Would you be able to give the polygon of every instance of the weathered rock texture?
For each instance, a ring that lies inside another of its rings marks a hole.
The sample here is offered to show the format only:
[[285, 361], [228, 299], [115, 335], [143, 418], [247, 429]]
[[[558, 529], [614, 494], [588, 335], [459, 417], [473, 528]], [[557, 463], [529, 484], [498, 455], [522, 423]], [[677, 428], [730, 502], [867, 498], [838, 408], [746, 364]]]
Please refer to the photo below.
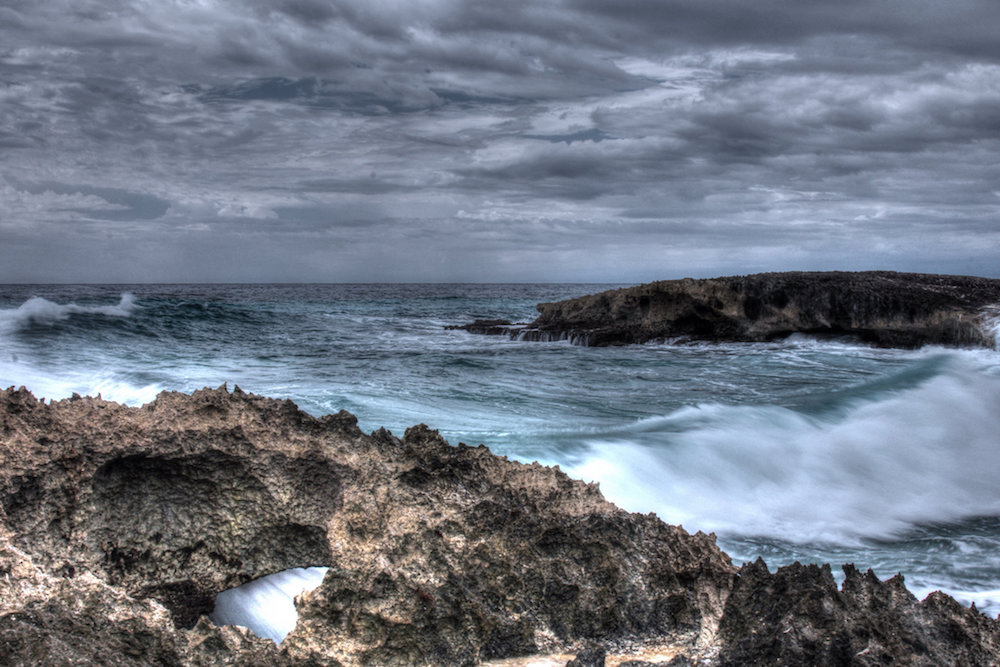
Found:
[[[595, 656], [630, 646], [669, 644], [679, 660], [731, 664], [780, 659], [867, 664], [858, 655], [910, 664], [986, 664], [1000, 660], [997, 623], [940, 595], [918, 604], [899, 584], [850, 576], [842, 593], [827, 576], [793, 577], [752, 564], [738, 573], [710, 536], [666, 525], [652, 515], [630, 515], [603, 500], [596, 487], [572, 480], [556, 469], [507, 461], [482, 447], [450, 446], [435, 432], [417, 425], [400, 440], [383, 430], [365, 436], [347, 412], [315, 419], [289, 403], [220, 389], [184, 394], [166, 393], [140, 409], [88, 397], [45, 404], [23, 389], [0, 393], [0, 664], [168, 664], [457, 665], [540, 652], [560, 651]], [[218, 592], [264, 575], [299, 566], [330, 566], [321, 587], [298, 598], [299, 624], [279, 648], [240, 629], [214, 627], [204, 618]]]
[[538, 306], [539, 318], [527, 325], [517, 326], [498, 320], [482, 320], [460, 327], [475, 333], [508, 335], [528, 340], [569, 340], [591, 346], [626, 344], [678, 338], [719, 341], [768, 341], [796, 333], [842, 336], [849, 335], [877, 345], [893, 347], [916, 347], [927, 344], [994, 347], [995, 341], [994, 323], [1000, 311], [1000, 279], [886, 272], [836, 272], [816, 273], [788, 272], [696, 280], [688, 279], [657, 282]]
[[863, 575], [851, 565], [844, 565], [845, 580], [839, 592], [828, 566], [793, 564], [770, 574], [762, 560], [744, 566], [726, 605], [718, 639], [722, 649], [717, 663], [726, 667], [753, 664], [784, 665], [996, 665], [1000, 659], [1000, 635], [997, 622], [960, 605], [955, 600], [937, 591], [920, 602], [905, 588], [902, 575], [882, 582], [869, 571]]

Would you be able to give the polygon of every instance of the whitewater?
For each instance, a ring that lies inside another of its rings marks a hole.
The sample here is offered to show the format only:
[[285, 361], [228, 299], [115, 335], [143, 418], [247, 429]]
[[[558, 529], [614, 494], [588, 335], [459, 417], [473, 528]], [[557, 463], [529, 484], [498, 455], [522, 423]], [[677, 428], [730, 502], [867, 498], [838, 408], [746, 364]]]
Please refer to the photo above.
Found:
[[[27, 286], [0, 286], [0, 386], [23, 386], [50, 400], [86, 393], [137, 406], [164, 391], [237, 384], [246, 392], [291, 399], [315, 416], [345, 409], [357, 415], [364, 431], [386, 427], [398, 434], [418, 422], [439, 430], [452, 443], [486, 444], [497, 454], [559, 466], [576, 477], [599, 482], [604, 495], [629, 511], [654, 513], [691, 531], [713, 531], [737, 565], [762, 555], [772, 568], [794, 561], [852, 563], [886, 578], [900, 572], [918, 598], [940, 589], [994, 617], [1000, 610], [1000, 354], [997, 350], [879, 350], [851, 340], [818, 340], [801, 336], [760, 344], [659, 344], [591, 349], [566, 342], [525, 342], [444, 329], [482, 317], [531, 321], [537, 303], [602, 291], [609, 285], [241, 285]], [[255, 606], [272, 610], [270, 625], [258, 631], [279, 641], [295, 622], [291, 594], [317, 584], [323, 573], [295, 572], [276, 583], [263, 581], [216, 614], [219, 622], [247, 623], [230, 615]]]

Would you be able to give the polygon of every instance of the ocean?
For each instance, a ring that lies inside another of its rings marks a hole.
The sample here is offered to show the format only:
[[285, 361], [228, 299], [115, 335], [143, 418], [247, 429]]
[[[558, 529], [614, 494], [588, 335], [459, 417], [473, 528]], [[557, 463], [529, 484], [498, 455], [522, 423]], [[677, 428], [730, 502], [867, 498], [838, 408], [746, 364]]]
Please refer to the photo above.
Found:
[[879, 350], [852, 340], [820, 340], [797, 335], [783, 341], [755, 344], [680, 343], [590, 349], [565, 342], [524, 342], [445, 329], [480, 317], [532, 321], [537, 303], [584, 295], [617, 286], [573, 284], [340, 284], [332, 285], [0, 285], [0, 387], [24, 385], [40, 397], [57, 399], [80, 393], [140, 406], [161, 391], [239, 385], [244, 391], [291, 400], [315, 416], [347, 409], [367, 432], [384, 426], [399, 436], [409, 426], [425, 422], [453, 443], [486, 444], [494, 453], [559, 466], [575, 477], [599, 482], [605, 497], [632, 512], [652, 512], [691, 531], [716, 532], [720, 546], [739, 564], [762, 555], [772, 569], [793, 561], [855, 565], [885, 578], [902, 571], [909, 589], [919, 597], [940, 589], [994, 617], [1000, 612], [1000, 352], [992, 349]]

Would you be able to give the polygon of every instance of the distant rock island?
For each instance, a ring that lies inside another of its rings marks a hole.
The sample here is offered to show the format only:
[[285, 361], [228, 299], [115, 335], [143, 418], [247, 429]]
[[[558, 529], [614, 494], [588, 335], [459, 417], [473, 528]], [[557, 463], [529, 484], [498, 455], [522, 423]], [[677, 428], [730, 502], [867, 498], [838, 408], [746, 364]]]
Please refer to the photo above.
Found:
[[539, 317], [529, 324], [516, 324], [503, 320], [481, 320], [452, 328], [535, 341], [569, 340], [587, 346], [619, 345], [680, 339], [725, 342], [755, 342], [775, 340], [797, 333], [825, 336], [850, 336], [878, 346], [908, 348], [931, 344], [993, 347], [1000, 308], [1000, 280], [976, 277], [870, 271], [866, 272], [785, 272], [714, 278], [661, 281], [557, 302], [538, 304]]
[[[347, 411], [315, 419], [290, 403], [221, 388], [185, 394], [164, 392], [151, 404], [136, 409], [91, 397], [42, 402], [25, 389], [0, 390], [0, 665], [468, 665], [535, 654], [559, 655], [577, 665], [604, 665], [606, 655], [626, 665], [984, 665], [1000, 663], [1000, 623], [937, 592], [918, 602], [898, 576], [885, 581], [846, 565], [844, 585], [838, 590], [828, 566], [790, 564], [771, 573], [761, 560], [737, 569], [710, 536], [666, 524], [653, 515], [630, 514], [604, 500], [596, 486], [572, 480], [558, 469], [509, 461], [482, 447], [450, 446], [438, 433], [418, 424], [399, 438], [382, 429], [366, 435]], [[303, 565], [330, 567], [320, 587], [297, 598], [298, 624], [279, 647], [238, 627], [215, 627], [207, 618], [218, 592], [262, 576]]]

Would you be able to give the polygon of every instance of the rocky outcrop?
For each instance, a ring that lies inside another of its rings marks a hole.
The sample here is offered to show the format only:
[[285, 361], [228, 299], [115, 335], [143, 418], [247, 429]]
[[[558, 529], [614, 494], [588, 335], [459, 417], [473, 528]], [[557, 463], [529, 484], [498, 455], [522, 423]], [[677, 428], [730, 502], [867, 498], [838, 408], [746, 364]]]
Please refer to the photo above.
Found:
[[829, 566], [803, 565], [796, 563], [771, 574], [762, 560], [744, 566], [728, 599], [718, 637], [721, 648], [718, 665], [735, 667], [750, 664], [799, 665], [986, 665], [996, 664], [1000, 655], [999, 623], [958, 604], [955, 600], [937, 591], [920, 603], [905, 587], [902, 575], [882, 582], [869, 570], [864, 575], [851, 565], [845, 565], [842, 589], [838, 591]]
[[244, 628], [214, 626], [204, 618], [190, 632], [178, 629], [166, 608], [154, 600], [134, 597], [91, 572], [64, 570], [50, 574], [37, 567], [30, 556], [11, 542], [13, 535], [4, 527], [0, 532], [0, 664], [12, 667], [35, 667], [41, 665], [107, 664], [140, 666], [209, 664], [214, 665], [288, 665], [290, 661], [279, 653], [271, 641], [257, 638]]
[[516, 326], [504, 321], [482, 320], [458, 327], [474, 333], [506, 335], [527, 340], [570, 340], [583, 345], [604, 346], [674, 339], [753, 342], [774, 340], [795, 333], [836, 336], [855, 336], [866, 342], [889, 347], [917, 347], [927, 344], [994, 347], [996, 323], [1000, 310], [1000, 279], [886, 272], [834, 272], [818, 273], [786, 272], [696, 280], [688, 279], [657, 282], [538, 306], [539, 317], [531, 324]]
[[[400, 439], [383, 430], [365, 436], [347, 412], [315, 420], [293, 404], [220, 389], [187, 395], [165, 393], [141, 409], [88, 398], [45, 404], [24, 390], [0, 393], [0, 505], [10, 544], [40, 572], [70, 588], [85, 581], [129, 601], [131, 617], [149, 615], [160, 630], [179, 629], [158, 644], [185, 645], [184, 632], [211, 610], [218, 592], [259, 577], [293, 567], [330, 566], [324, 584], [300, 601], [299, 627], [282, 643], [282, 656], [325, 664], [462, 664], [571, 646], [583, 639], [614, 641], [665, 635], [695, 641], [713, 635], [735, 570], [710, 536], [666, 525], [652, 516], [631, 516], [602, 499], [597, 487], [572, 480], [557, 469], [512, 462], [491, 454], [485, 447], [450, 446], [435, 432], [418, 425]], [[73, 609], [77, 604], [54, 588], [49, 606]], [[87, 615], [116, 617], [110, 597], [104, 615], [96, 598]], [[66, 642], [82, 651], [98, 650], [95, 645]]]
[[[151, 404], [136, 409], [88, 397], [45, 403], [22, 389], [0, 393], [0, 664], [165, 664], [458, 665], [544, 652], [563, 652], [589, 664], [604, 654], [669, 655], [674, 664], [744, 664], [776, 656], [842, 658], [866, 641], [875, 641], [869, 654], [905, 662], [913, 656], [957, 656], [939, 664], [983, 664], [1000, 659], [998, 623], [941, 596], [917, 604], [901, 585], [851, 577], [839, 593], [828, 576], [796, 578], [755, 565], [737, 572], [710, 536], [667, 525], [654, 516], [629, 514], [603, 500], [597, 487], [572, 480], [555, 468], [517, 463], [492, 455], [485, 447], [451, 446], [426, 426], [413, 427], [400, 439], [383, 430], [365, 435], [348, 412], [313, 419], [291, 403], [218, 389], [185, 394], [163, 393]], [[240, 629], [213, 627], [206, 618], [218, 592], [270, 573], [301, 566], [330, 567], [320, 588], [298, 597], [299, 623], [279, 648]], [[812, 643], [790, 644], [785, 627], [801, 628]]]

